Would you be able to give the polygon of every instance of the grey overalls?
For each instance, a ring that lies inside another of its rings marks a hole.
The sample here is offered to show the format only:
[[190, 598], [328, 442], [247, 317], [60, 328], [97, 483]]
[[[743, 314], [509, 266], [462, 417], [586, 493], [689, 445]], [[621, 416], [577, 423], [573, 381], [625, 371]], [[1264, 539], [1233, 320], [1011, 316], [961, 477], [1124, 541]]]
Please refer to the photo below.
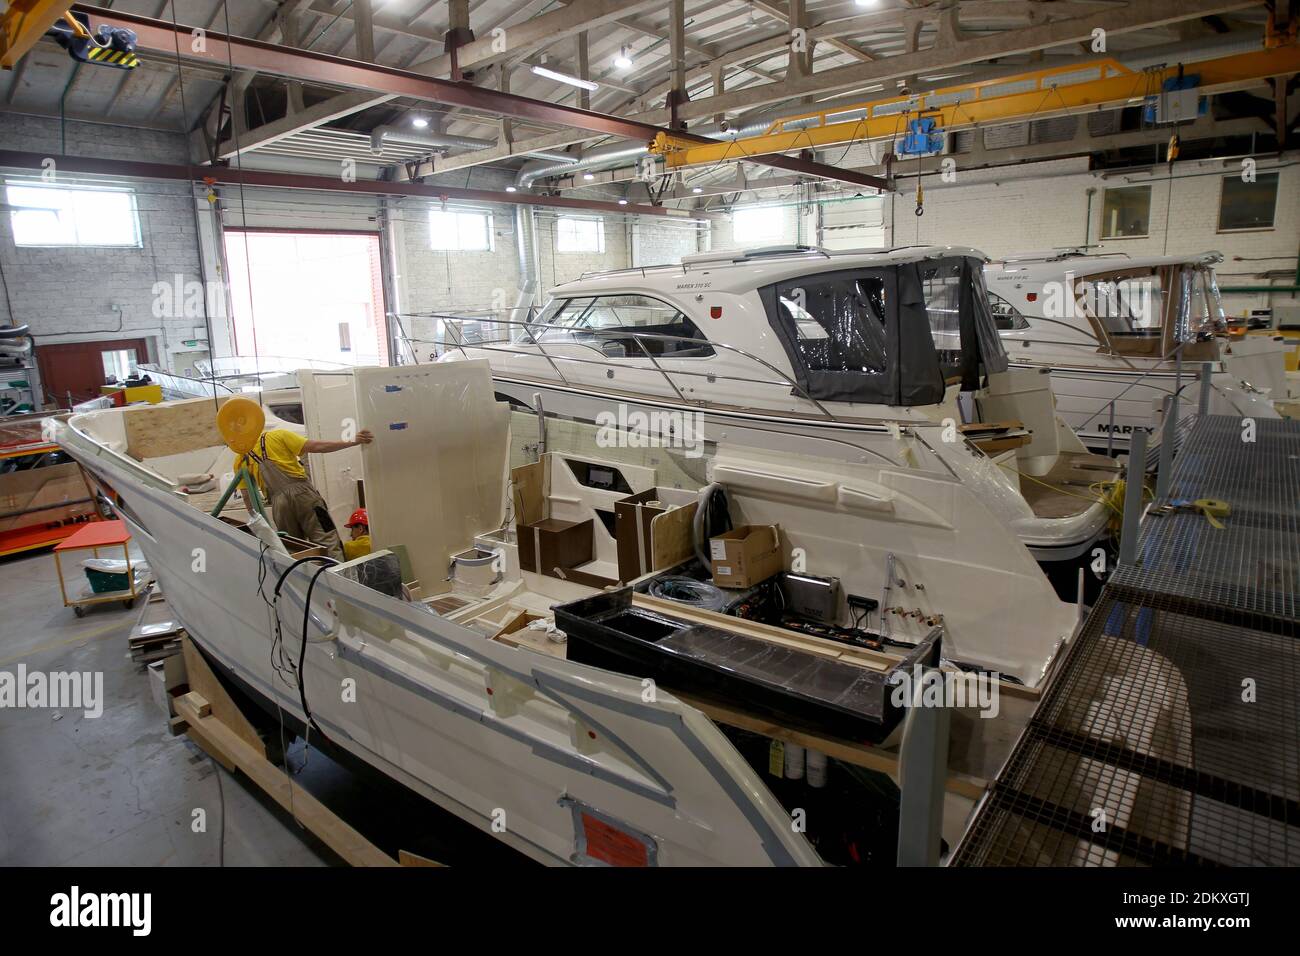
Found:
[[329, 556], [341, 562], [344, 558], [341, 540], [324, 500], [307, 479], [287, 475], [268, 458], [266, 446], [266, 436], [262, 435], [259, 454], [250, 455], [257, 461], [261, 482], [268, 494], [274, 522], [279, 531], [324, 548]]

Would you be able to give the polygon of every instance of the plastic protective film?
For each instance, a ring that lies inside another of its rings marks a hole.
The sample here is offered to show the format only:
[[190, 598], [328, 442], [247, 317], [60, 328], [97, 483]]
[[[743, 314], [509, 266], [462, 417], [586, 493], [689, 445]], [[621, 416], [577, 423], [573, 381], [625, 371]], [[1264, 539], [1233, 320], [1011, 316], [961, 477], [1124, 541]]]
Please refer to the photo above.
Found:
[[796, 649], [787, 648], [744, 635], [706, 627], [690, 627], [655, 643], [663, 650], [751, 681], [762, 682], [803, 698], [870, 718], [879, 719], [881, 715], [881, 675], [858, 666]]
[[362, 448], [362, 463], [372, 543], [375, 550], [404, 545], [424, 595], [446, 592], [451, 556], [470, 547], [475, 536], [498, 529], [503, 522], [505, 477], [508, 455], [508, 405], [496, 402], [486, 361], [461, 361], [355, 370], [358, 428], [370, 430], [374, 441]]

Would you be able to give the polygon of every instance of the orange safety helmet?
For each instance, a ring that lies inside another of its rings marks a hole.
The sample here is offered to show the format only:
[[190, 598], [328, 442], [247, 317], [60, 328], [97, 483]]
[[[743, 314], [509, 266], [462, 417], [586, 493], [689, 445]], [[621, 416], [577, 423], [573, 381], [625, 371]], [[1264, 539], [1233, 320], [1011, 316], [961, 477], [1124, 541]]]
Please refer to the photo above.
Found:
[[365, 508], [359, 508], [353, 512], [345, 526], [345, 527], [350, 528], [360, 525], [369, 526], [368, 514]]

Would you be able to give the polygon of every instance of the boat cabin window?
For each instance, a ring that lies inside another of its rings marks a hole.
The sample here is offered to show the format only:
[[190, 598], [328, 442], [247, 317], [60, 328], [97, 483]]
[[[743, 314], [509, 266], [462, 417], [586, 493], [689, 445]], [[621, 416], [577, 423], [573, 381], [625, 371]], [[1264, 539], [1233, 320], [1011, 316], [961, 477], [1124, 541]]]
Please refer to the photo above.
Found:
[[1024, 317], [1010, 302], [994, 293], [989, 292], [989, 306], [996, 328], [1000, 331], [1016, 331], [1030, 328], [1029, 323]]
[[960, 301], [962, 282], [962, 264], [960, 260], [951, 260], [938, 264], [924, 264], [921, 269], [922, 285], [931, 333], [940, 362], [945, 368], [958, 366], [961, 360]]
[[611, 358], [645, 358], [648, 352], [650, 356], [680, 358], [710, 356], [714, 351], [696, 325], [675, 306], [645, 295], [628, 293], [552, 300], [540, 314], [536, 322], [546, 328], [530, 328], [531, 340], [539, 342], [577, 342], [594, 346]]
[[813, 273], [759, 288], [772, 329], [790, 361], [798, 387], [794, 391], [818, 400], [905, 406], [943, 402], [946, 378], [960, 377], [963, 388], [976, 388], [983, 371], [1004, 371], [1007, 359], [989, 310], [980, 261], [970, 257], [952, 257]]
[[885, 300], [884, 282], [880, 277], [847, 277], [825, 279], [813, 277], [779, 285], [777, 295], [779, 306], [794, 324], [797, 346], [807, 368], [820, 371], [847, 371], [882, 373], [886, 367]]

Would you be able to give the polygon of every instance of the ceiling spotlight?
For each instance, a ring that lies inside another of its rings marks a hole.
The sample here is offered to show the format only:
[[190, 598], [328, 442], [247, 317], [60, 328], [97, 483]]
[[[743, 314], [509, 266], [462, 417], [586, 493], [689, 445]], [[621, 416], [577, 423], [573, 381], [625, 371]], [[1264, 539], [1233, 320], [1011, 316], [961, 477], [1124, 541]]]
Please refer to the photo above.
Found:
[[626, 70], [631, 69], [633, 65], [633, 61], [629, 53], [628, 47], [625, 45], [620, 48], [619, 54], [615, 57], [613, 62], [615, 67], [621, 70]]
[[856, 0], [856, 6], [861, 7], [871, 7], [877, 5], [878, 0]]
[[508, 185], [506, 188], [506, 192], [513, 193], [517, 191], [516, 187], [512, 185]]
[[583, 173], [583, 179], [587, 181], [595, 180], [594, 174], [590, 172]]
[[600, 88], [598, 83], [567, 74], [561, 73], [540, 65], [534, 65], [530, 68], [532, 73], [569, 85], [590, 91], [596, 91]]
[[618, 200], [618, 204], [621, 205], [626, 205], [628, 204], [628, 200], [624, 198], [622, 198]]
[[694, 186], [691, 191], [695, 194], [699, 194], [702, 193], [702, 187], [698, 186]]
[[430, 121], [426, 118], [421, 116], [413, 116], [411, 122], [414, 127], [422, 129], [428, 127]]

